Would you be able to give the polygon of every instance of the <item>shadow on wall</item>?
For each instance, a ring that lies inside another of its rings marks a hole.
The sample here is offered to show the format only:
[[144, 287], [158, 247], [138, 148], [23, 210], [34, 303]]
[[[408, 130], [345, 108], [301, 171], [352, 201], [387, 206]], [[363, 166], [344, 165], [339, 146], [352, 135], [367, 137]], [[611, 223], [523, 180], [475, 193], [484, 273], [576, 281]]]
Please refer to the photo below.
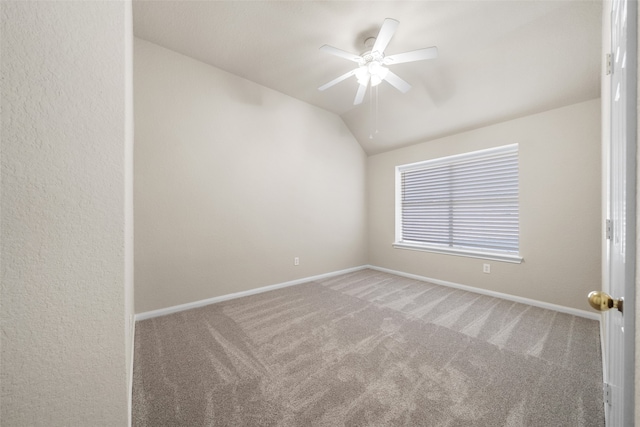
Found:
[[[266, 89], [250, 81], [225, 72], [223, 76], [224, 81], [222, 86], [230, 98], [243, 104], [258, 106], [264, 106], [264, 96], [263, 91]], [[216, 83], [216, 88], [220, 87], [220, 85]]]
[[429, 73], [423, 74], [418, 82], [416, 82], [416, 89], [423, 89], [426, 93], [426, 95], [437, 108], [445, 104], [456, 93], [454, 83], [451, 77], [451, 74], [441, 67], [442, 68], [432, 68]]

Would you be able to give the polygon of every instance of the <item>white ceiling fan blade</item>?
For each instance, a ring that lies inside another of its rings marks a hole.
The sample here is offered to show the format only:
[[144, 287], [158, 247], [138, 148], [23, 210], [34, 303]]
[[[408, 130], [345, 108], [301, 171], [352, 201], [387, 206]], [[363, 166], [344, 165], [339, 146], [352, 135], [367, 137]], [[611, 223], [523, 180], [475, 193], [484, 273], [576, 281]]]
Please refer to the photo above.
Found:
[[350, 71], [325, 84], [319, 87], [318, 90], [323, 91], [328, 88], [350, 77], [355, 74], [358, 69], [358, 68], [355, 69]]
[[405, 93], [411, 88], [411, 85], [391, 71], [388, 71], [384, 79], [390, 84], [400, 91], [400, 92]]
[[369, 76], [368, 78], [367, 76], [365, 84], [362, 83], [360, 84], [354, 100], [354, 105], [358, 105], [362, 103], [368, 86], [369, 80]]
[[399, 21], [390, 18], [386, 18], [383, 23], [371, 52], [376, 51], [380, 53], [383, 53], [389, 43], [397, 28], [399, 24]]
[[361, 62], [363, 58], [358, 55], [350, 53], [340, 49], [327, 45], [320, 46], [320, 50], [333, 55], [355, 62]]
[[437, 58], [438, 54], [438, 50], [435, 46], [433, 47], [425, 48], [416, 50], [393, 55], [388, 56], [384, 58], [384, 64], [389, 65], [397, 64], [430, 59]]

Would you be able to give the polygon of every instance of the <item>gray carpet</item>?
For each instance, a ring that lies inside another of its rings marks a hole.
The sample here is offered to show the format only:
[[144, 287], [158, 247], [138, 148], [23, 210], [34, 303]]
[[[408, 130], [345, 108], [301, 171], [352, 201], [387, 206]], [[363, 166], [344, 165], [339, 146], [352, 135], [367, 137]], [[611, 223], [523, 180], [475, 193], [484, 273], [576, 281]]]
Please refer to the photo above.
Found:
[[550, 426], [604, 426], [599, 328], [596, 321], [364, 269], [357, 272], [138, 322], [136, 326], [133, 403], [133, 426]]

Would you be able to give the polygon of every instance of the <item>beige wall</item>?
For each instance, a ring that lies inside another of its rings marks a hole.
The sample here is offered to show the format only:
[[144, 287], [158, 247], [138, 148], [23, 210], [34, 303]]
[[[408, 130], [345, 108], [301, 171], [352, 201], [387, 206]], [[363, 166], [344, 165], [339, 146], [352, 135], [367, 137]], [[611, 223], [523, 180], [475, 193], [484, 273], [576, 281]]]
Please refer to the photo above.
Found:
[[126, 173], [126, 152], [131, 152], [132, 139], [127, 137], [127, 105], [132, 103], [126, 88], [127, 45], [130, 41], [130, 2], [7, 2], [0, 2], [1, 15], [2, 86], [1, 209], [1, 357], [0, 380], [2, 391], [0, 414], [2, 426], [127, 426], [128, 412], [128, 369], [131, 358], [129, 328], [132, 301], [124, 302], [131, 293], [131, 278], [125, 279], [129, 240], [125, 196], [132, 184]]
[[[135, 302], [139, 313], [366, 264], [366, 155], [341, 120], [335, 115], [146, 41], [136, 38], [134, 54], [135, 120]], [[300, 266], [294, 266], [293, 258], [300, 257]]]
[[131, 0], [126, 0], [122, 3], [124, 8], [123, 15], [124, 50], [123, 54], [124, 68], [124, 91], [125, 95], [124, 118], [124, 210], [124, 276], [125, 290], [124, 294], [126, 363], [127, 381], [127, 388], [128, 394], [127, 399], [129, 419], [132, 414], [132, 386], [135, 326], [134, 279], [134, 193], [133, 184], [134, 174], [133, 170], [134, 164], [134, 122], [133, 89], [133, 38], [132, 5]]
[[[635, 339], [635, 423], [640, 426], [640, 274], [636, 273], [636, 291], [635, 296], [636, 300], [635, 331], [636, 338]], [[636, 32], [637, 39], [636, 43], [637, 53], [636, 51], [637, 66], [636, 70], [637, 76], [637, 95], [636, 112], [640, 112], [640, 73], [637, 72], [640, 70], [640, 32], [637, 25], [640, 24], [640, 8], [638, 8], [636, 19]], [[640, 266], [640, 198], [636, 196], [636, 232], [637, 236], [636, 241], [636, 272]], [[637, 135], [636, 144], [638, 157], [636, 167], [640, 171], [640, 148], [637, 143], [640, 141], [640, 123], [636, 123], [637, 129]], [[636, 172], [638, 178], [637, 189], [640, 189], [640, 173]]]
[[[601, 228], [600, 187], [600, 103], [598, 99], [555, 110], [369, 157], [368, 163], [369, 231], [369, 264], [432, 278], [585, 310], [589, 309], [586, 298], [588, 291], [600, 289], [601, 273], [600, 232]], [[394, 200], [395, 166], [413, 162], [519, 142], [520, 170], [520, 252], [524, 259], [523, 264], [516, 264], [393, 248], [395, 227]], [[482, 263], [491, 263], [491, 274], [482, 273]]]

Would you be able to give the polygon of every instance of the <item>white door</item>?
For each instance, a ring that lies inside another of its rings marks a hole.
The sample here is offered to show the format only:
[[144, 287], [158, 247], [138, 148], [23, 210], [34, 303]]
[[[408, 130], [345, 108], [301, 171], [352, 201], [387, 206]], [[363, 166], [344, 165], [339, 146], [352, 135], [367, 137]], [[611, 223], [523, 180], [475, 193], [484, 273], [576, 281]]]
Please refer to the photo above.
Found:
[[615, 301], [622, 301], [622, 310], [612, 309], [604, 313], [604, 358], [605, 390], [609, 389], [606, 397], [605, 412], [607, 425], [611, 427], [634, 425], [634, 352], [635, 249], [636, 195], [636, 82], [637, 76], [636, 65], [637, 49], [636, 44], [637, 2], [630, 0], [612, 0], [611, 5], [611, 59], [610, 132], [608, 210], [611, 228], [607, 242], [608, 250], [608, 292]]

